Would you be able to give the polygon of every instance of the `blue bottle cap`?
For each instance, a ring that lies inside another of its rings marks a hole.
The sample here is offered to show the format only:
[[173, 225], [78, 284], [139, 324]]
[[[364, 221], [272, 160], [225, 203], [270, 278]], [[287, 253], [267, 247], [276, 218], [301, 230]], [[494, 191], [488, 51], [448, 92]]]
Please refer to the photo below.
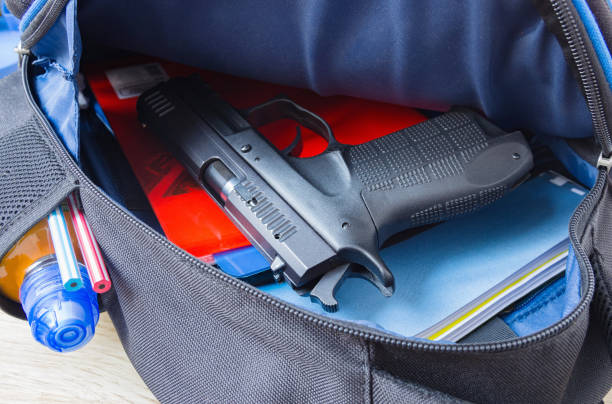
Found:
[[26, 275], [20, 289], [20, 297], [23, 308], [31, 328], [32, 334], [37, 341], [55, 351], [66, 352], [75, 350], [83, 346], [93, 337], [99, 317], [99, 311], [96, 292], [92, 291], [86, 268], [79, 263], [79, 267], [85, 287], [75, 291], [68, 291], [63, 287], [57, 262], [53, 259], [46, 259], [36, 262]]

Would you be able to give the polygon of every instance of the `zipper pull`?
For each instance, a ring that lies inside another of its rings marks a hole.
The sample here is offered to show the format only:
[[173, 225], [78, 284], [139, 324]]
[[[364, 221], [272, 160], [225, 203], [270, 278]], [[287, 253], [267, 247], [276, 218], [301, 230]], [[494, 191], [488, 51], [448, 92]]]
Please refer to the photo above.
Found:
[[604, 157], [603, 152], [599, 155], [597, 163], [597, 168], [605, 168], [609, 174], [612, 167], [612, 157]]
[[25, 48], [22, 47], [22, 42], [20, 41], [17, 46], [17, 47], [14, 48], [14, 50], [18, 55], [18, 66], [21, 67], [22, 63], [23, 56], [26, 55], [31, 55], [31, 53], [29, 49]]

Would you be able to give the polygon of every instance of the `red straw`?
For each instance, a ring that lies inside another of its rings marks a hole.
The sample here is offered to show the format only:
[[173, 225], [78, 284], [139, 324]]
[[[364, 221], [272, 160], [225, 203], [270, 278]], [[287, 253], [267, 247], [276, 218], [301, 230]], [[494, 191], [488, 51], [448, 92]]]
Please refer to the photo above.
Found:
[[97, 243], [83, 213], [78, 206], [75, 194], [73, 193], [68, 196], [68, 205], [80, 248], [86, 264], [87, 271], [89, 275], [93, 290], [98, 293], [103, 293], [109, 290], [111, 286], [111, 281]]

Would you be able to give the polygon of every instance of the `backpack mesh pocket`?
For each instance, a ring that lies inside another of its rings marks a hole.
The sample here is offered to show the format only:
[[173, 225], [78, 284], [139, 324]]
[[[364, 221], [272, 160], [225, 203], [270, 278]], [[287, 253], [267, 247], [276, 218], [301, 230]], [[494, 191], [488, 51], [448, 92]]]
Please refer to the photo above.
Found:
[[66, 172], [51, 151], [48, 145], [40, 135], [41, 130], [34, 118], [30, 118], [24, 125], [5, 135], [0, 141], [0, 234], [4, 233], [14, 219], [21, 213], [29, 210], [32, 205], [56, 188], [59, 183], [66, 178]]

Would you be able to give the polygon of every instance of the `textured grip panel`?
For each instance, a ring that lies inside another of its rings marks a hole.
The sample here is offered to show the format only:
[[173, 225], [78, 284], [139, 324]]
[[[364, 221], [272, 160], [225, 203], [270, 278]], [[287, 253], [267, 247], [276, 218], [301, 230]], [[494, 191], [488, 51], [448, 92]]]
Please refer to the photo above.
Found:
[[444, 204], [440, 203], [415, 213], [410, 217], [411, 221], [411, 225], [415, 227], [438, 222], [449, 219], [453, 217], [473, 212], [484, 206], [489, 204], [502, 197], [507, 189], [503, 186], [499, 186], [462, 197], [447, 201]]
[[[489, 139], [482, 128], [471, 113], [456, 111], [439, 116], [433, 119], [374, 140], [368, 143], [355, 146], [347, 150], [346, 157], [351, 170], [362, 182], [364, 192], [387, 192], [399, 189], [409, 189], [418, 185], [425, 185], [435, 187], [435, 182], [465, 174], [466, 165], [489, 146]], [[496, 186], [486, 189], [472, 189], [464, 194], [449, 195], [449, 200], [432, 199], [431, 204], [409, 214], [409, 224], [414, 227], [441, 221], [456, 216], [472, 212], [500, 198], [506, 191], [507, 186]]]
[[460, 112], [450, 112], [425, 122], [390, 134], [367, 143], [351, 147], [347, 152], [347, 161], [353, 172], [357, 174], [367, 191], [389, 190], [398, 187], [406, 188], [463, 173], [465, 164], [470, 162], [477, 154], [488, 146], [487, 138], [483, 130], [468, 114]]

